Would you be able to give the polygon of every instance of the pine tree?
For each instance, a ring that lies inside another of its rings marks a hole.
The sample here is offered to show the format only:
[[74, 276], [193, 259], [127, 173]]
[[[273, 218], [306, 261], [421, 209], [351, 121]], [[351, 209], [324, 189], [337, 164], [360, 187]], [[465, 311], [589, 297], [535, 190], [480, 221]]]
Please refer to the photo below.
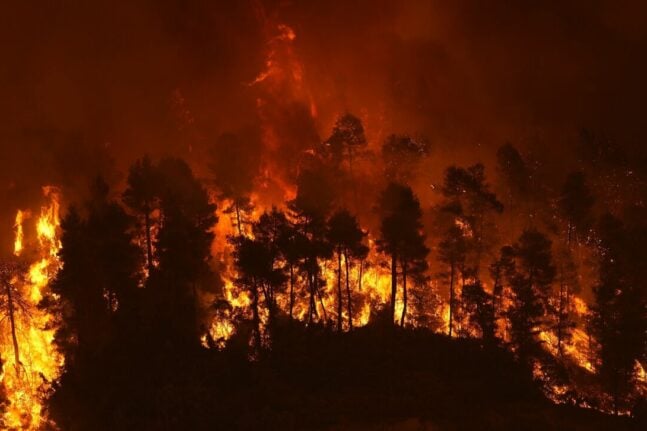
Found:
[[321, 276], [320, 260], [331, 258], [332, 250], [326, 236], [326, 219], [333, 206], [333, 196], [328, 173], [319, 163], [301, 172], [297, 180], [297, 195], [288, 205], [293, 218], [297, 221], [295, 225], [303, 241], [296, 243], [299, 247], [298, 255], [302, 256], [301, 263], [301, 269], [306, 276], [309, 299], [308, 314], [307, 320], [309, 324], [318, 316], [317, 307], [317, 299], [319, 299], [323, 320], [327, 322], [327, 315], [321, 292], [321, 287], [325, 281]]
[[586, 183], [586, 176], [581, 172], [573, 172], [567, 177], [558, 200], [558, 204], [561, 212], [567, 223], [567, 242], [570, 247], [572, 241], [579, 242], [582, 236], [590, 227], [592, 218], [591, 214], [595, 199], [591, 191]]
[[455, 284], [458, 277], [464, 270], [466, 262], [466, 256], [468, 248], [467, 242], [464, 237], [461, 228], [453, 224], [447, 231], [444, 238], [438, 245], [438, 259], [448, 267], [447, 275], [449, 279], [449, 311], [448, 334], [452, 338], [454, 331], [454, 323], [457, 300], [455, 290]]
[[350, 276], [349, 272], [351, 258], [364, 259], [368, 253], [368, 247], [363, 244], [363, 240], [366, 235], [360, 228], [357, 219], [346, 210], [341, 209], [334, 213], [328, 221], [328, 241], [336, 252], [338, 265], [337, 272], [337, 325], [338, 331], [342, 332], [342, 312], [343, 308], [342, 289], [342, 257], [345, 264], [346, 295], [349, 330], [353, 329], [352, 316], [352, 298], [350, 286]]
[[150, 317], [161, 332], [166, 332], [166, 338], [178, 343], [196, 343], [198, 339], [198, 327], [197, 292], [203, 283], [210, 278], [211, 245], [214, 237], [212, 229], [217, 220], [215, 214], [216, 206], [210, 202], [207, 192], [202, 185], [194, 176], [188, 165], [181, 159], [170, 158], [159, 161], [159, 168], [162, 180], [160, 198], [161, 224], [156, 244], [156, 257], [159, 264], [149, 279], [147, 294], [149, 304], [155, 310]]
[[536, 335], [545, 326], [547, 318], [552, 311], [549, 302], [552, 284], [555, 278], [556, 271], [552, 261], [551, 242], [545, 235], [534, 229], [526, 229], [513, 247], [515, 267], [509, 282], [513, 294], [512, 305], [507, 313], [510, 320], [512, 343], [520, 357], [526, 358], [538, 352], [538, 342]]
[[135, 162], [130, 168], [127, 183], [127, 188], [123, 195], [123, 202], [144, 221], [144, 232], [146, 244], [147, 269], [149, 274], [153, 269], [154, 262], [153, 257], [153, 245], [152, 230], [153, 226], [152, 215], [153, 211], [158, 208], [160, 177], [157, 168], [148, 156], [145, 157]]
[[230, 205], [224, 209], [224, 214], [231, 214], [239, 235], [244, 233], [244, 225], [249, 224], [249, 220], [253, 207], [250, 196], [260, 167], [261, 147], [260, 131], [248, 127], [236, 133], [226, 133], [220, 136], [210, 149], [209, 166], [214, 183], [220, 191], [219, 199], [227, 199], [231, 201]]
[[594, 290], [595, 298], [592, 320], [592, 328], [600, 346], [599, 356], [600, 360], [598, 372], [602, 382], [612, 395], [615, 413], [628, 404], [632, 394], [633, 382], [635, 378], [634, 366], [636, 361], [644, 361], [646, 356], [647, 335], [647, 319], [645, 312], [647, 305], [647, 297], [643, 285], [647, 272], [644, 267], [644, 261], [647, 256], [644, 245], [647, 238], [647, 230], [644, 226], [628, 227], [615, 217], [607, 214], [601, 218], [598, 230], [599, 238], [600, 273], [598, 283]]
[[414, 139], [407, 135], [394, 135], [388, 136], [381, 149], [382, 158], [385, 166], [385, 175], [389, 181], [400, 182], [406, 183], [416, 176], [419, 164], [424, 157], [428, 156], [430, 149], [429, 143], [424, 139]]
[[422, 272], [426, 271], [426, 257], [429, 251], [425, 244], [425, 238], [421, 231], [422, 227], [421, 221], [422, 213], [419, 202], [410, 187], [394, 183], [390, 183], [380, 195], [377, 208], [381, 218], [380, 237], [377, 243], [379, 251], [391, 257], [391, 300], [390, 305], [391, 317], [395, 322], [395, 305], [397, 289], [397, 267], [399, 262], [402, 271], [403, 287], [403, 311], [400, 321], [404, 325], [407, 305], [407, 276], [409, 271]]

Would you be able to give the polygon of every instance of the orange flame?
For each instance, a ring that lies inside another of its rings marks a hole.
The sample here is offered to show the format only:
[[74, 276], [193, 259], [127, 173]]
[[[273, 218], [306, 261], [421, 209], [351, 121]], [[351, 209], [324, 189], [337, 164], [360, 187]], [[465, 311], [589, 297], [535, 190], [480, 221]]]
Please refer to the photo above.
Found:
[[[63, 357], [55, 348], [53, 342], [55, 330], [51, 328], [52, 316], [37, 306], [50, 280], [54, 277], [60, 266], [57, 255], [61, 245], [58, 237], [59, 223], [59, 191], [53, 187], [45, 187], [43, 191], [48, 203], [41, 208], [41, 212], [35, 226], [38, 241], [35, 246], [40, 258], [29, 266], [26, 282], [19, 282], [17, 275], [12, 282], [21, 298], [21, 310], [16, 315], [16, 334], [20, 349], [20, 363], [15, 363], [9, 327], [5, 323], [0, 329], [0, 353], [4, 362], [4, 371], [0, 379], [7, 392], [8, 404], [1, 423], [7, 430], [36, 430], [50, 422], [43, 411], [44, 392], [59, 375], [63, 364]], [[25, 248], [23, 227], [27, 212], [19, 211], [16, 216], [15, 231], [14, 254], [19, 257]]]

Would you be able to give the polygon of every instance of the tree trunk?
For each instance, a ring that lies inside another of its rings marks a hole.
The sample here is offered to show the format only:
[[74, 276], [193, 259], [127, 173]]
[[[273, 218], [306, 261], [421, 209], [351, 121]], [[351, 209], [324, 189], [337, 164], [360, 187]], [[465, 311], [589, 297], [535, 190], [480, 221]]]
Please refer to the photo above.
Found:
[[395, 307], [397, 288], [397, 257], [395, 251], [392, 255], [391, 270], [391, 302], [390, 306], [391, 310], [391, 323], [394, 323], [396, 319], [395, 311]]
[[253, 326], [255, 345], [255, 349], [257, 350], [257, 354], [261, 349], [260, 319], [259, 315], [258, 302], [258, 298], [259, 296], [257, 283], [255, 279], [253, 281], [252, 303], [253, 321]]
[[[318, 296], [322, 310], [322, 312], [324, 324], [328, 324], [327, 314], [325, 306], [323, 302], [323, 298], [319, 289], [319, 283], [318, 270], [315, 274], [315, 280], [314, 284], [315, 288], [315, 294]], [[318, 269], [318, 265], [317, 263], [317, 267]]]
[[400, 323], [400, 327], [404, 327], [405, 320], [407, 311], [407, 270], [408, 264], [406, 260], [402, 262], [403, 288], [403, 308]]
[[346, 282], [347, 304], [348, 315], [349, 327], [349, 331], [352, 331], [353, 327], [352, 305], [352, 301], [350, 288], [349, 271], [349, 264], [348, 253], [345, 253], [344, 255], [346, 274]]
[[293, 315], [294, 299], [295, 301], [294, 294], [294, 267], [291, 263], [289, 266], [290, 272], [290, 288], [289, 309], [289, 316], [291, 322], [293, 319]]
[[308, 323], [310, 325], [312, 322], [314, 314], [316, 314], [315, 291], [313, 275], [311, 270], [309, 270], [308, 273], [309, 297]]
[[272, 286], [268, 284], [263, 290], [265, 295], [268, 313], [267, 329], [269, 333], [269, 338], [271, 341], [272, 332], [274, 323], [275, 311], [274, 295], [274, 291]]
[[147, 254], [147, 262], [148, 272], [149, 277], [153, 269], [153, 255], [152, 250], [151, 227], [151, 223], [150, 210], [147, 204], [144, 210], [145, 214], [145, 227]]
[[341, 281], [342, 275], [341, 277], [342, 269], [342, 252], [340, 246], [337, 251], [338, 260], [337, 295], [337, 326], [338, 332], [342, 332], [342, 312], [343, 308], [342, 301], [342, 290]]
[[[563, 356], [563, 351], [562, 344], [564, 333], [563, 335], [564, 317], [564, 304], [565, 300], [564, 295], [564, 290], [565, 286], [563, 281], [561, 281], [560, 284], [559, 298], [558, 307], [558, 317], [557, 340], [557, 348], [560, 356]], [[563, 276], [563, 270], [562, 272], [562, 278]]]
[[453, 319], [454, 297], [454, 289], [455, 267], [452, 263], [450, 271], [450, 288], [449, 311], [449, 337], [452, 338], [453, 326]]
[[13, 344], [14, 350], [15, 364], [15, 368], [17, 376], [19, 375], [20, 357], [19, 346], [16, 334], [15, 318], [14, 314], [15, 312], [11, 288], [11, 282], [5, 281], [6, 292], [9, 317]]

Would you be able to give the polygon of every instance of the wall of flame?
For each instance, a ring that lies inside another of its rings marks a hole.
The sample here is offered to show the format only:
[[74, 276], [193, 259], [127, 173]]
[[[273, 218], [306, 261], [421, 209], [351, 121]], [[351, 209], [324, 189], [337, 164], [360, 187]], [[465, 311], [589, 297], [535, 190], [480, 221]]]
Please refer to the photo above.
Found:
[[[52, 279], [60, 267], [58, 252], [60, 248], [59, 231], [60, 192], [56, 187], [43, 187], [43, 192], [45, 203], [37, 217], [31, 218], [29, 212], [18, 210], [15, 221], [15, 231], [14, 254], [16, 259], [27, 260], [28, 266], [27, 274], [17, 274], [11, 282], [25, 304], [16, 313], [16, 329], [20, 353], [20, 363], [15, 363], [11, 334], [8, 319], [4, 319], [0, 328], [0, 354], [4, 363], [0, 382], [4, 387], [9, 402], [2, 418], [3, 429], [14, 430], [36, 430], [49, 423], [43, 407], [44, 398], [63, 367], [64, 358], [56, 349], [53, 343], [55, 330], [52, 326], [54, 319], [47, 311], [38, 308], [38, 304]], [[35, 230], [36, 240], [32, 243], [26, 242], [26, 231]]]

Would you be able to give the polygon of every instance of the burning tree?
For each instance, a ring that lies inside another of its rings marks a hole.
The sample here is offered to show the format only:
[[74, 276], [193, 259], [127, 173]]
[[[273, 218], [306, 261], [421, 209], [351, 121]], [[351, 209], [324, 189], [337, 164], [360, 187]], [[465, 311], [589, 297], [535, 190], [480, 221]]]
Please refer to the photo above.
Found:
[[404, 325], [407, 308], [407, 275], [424, 272], [427, 268], [426, 259], [429, 250], [425, 245], [425, 237], [421, 232], [422, 228], [421, 219], [422, 213], [419, 202], [410, 187], [394, 183], [390, 183], [380, 196], [377, 209], [381, 217], [380, 238], [377, 244], [380, 251], [391, 256], [391, 288], [390, 315], [394, 322], [396, 318], [397, 268], [400, 263], [402, 277], [403, 306], [400, 323]]
[[144, 224], [146, 259], [148, 274], [152, 272], [154, 266], [153, 251], [153, 237], [152, 232], [153, 226], [152, 215], [154, 211], [158, 209], [159, 201], [159, 182], [161, 179], [157, 168], [148, 156], [134, 162], [130, 169], [127, 181], [128, 185], [123, 194], [123, 202], [141, 218], [143, 218]]
[[224, 209], [224, 213], [232, 215], [239, 235], [243, 234], [245, 225], [251, 222], [250, 217], [253, 207], [250, 195], [253, 191], [255, 179], [258, 174], [260, 164], [261, 142], [258, 131], [248, 128], [236, 134], [228, 133], [221, 135], [210, 149], [210, 161], [209, 166], [215, 185], [220, 191], [220, 199], [227, 200], [232, 203]]
[[319, 299], [323, 321], [328, 321], [320, 287], [326, 281], [321, 278], [320, 260], [329, 258], [333, 252], [326, 238], [326, 222], [327, 216], [332, 209], [333, 197], [328, 178], [321, 165], [316, 165], [301, 172], [297, 181], [297, 197], [289, 203], [291, 214], [296, 221], [295, 225], [304, 241], [301, 242], [302, 270], [306, 276], [309, 301], [307, 319], [308, 323], [312, 323], [314, 317], [318, 317], [317, 306], [317, 299]]
[[11, 261], [0, 261], [0, 286], [1, 290], [0, 303], [0, 308], [3, 318], [8, 320], [10, 329], [13, 348], [14, 364], [16, 376], [20, 378], [22, 363], [20, 357], [20, 348], [17, 333], [17, 321], [20, 313], [23, 319], [30, 319], [30, 305], [28, 299], [23, 296], [23, 291], [17, 286], [27, 269], [25, 265], [15, 260]]
[[545, 235], [534, 229], [524, 230], [517, 243], [513, 246], [514, 268], [510, 273], [509, 282], [513, 296], [511, 306], [507, 312], [511, 327], [511, 341], [520, 357], [527, 358], [537, 354], [539, 342], [537, 336], [546, 323], [548, 317], [552, 311], [549, 302], [552, 284], [554, 280], [556, 271], [552, 262], [551, 241], [547, 239]]
[[339, 210], [331, 216], [328, 222], [328, 239], [334, 250], [337, 255], [338, 266], [337, 271], [337, 325], [338, 331], [342, 332], [342, 256], [345, 264], [346, 298], [349, 330], [353, 330], [352, 298], [350, 284], [350, 276], [349, 269], [351, 259], [357, 259], [361, 260], [365, 259], [368, 253], [368, 248], [363, 242], [366, 233], [360, 229], [357, 219], [346, 210]]
[[[57, 253], [60, 247], [58, 239], [59, 211], [59, 190], [50, 186], [42, 188], [47, 202], [34, 222], [36, 237], [31, 240], [31, 231], [26, 230], [24, 225], [31, 214], [18, 210], [15, 226], [14, 258], [2, 262], [0, 269], [0, 300], [4, 316], [3, 337], [0, 353], [3, 363], [4, 371], [0, 378], [7, 395], [0, 424], [7, 429], [22, 429], [35, 430], [50, 424], [49, 419], [43, 411], [44, 394], [51, 388], [52, 381], [58, 377], [63, 360], [53, 343], [55, 323], [54, 315], [36, 307], [42, 297], [47, 294], [49, 281], [59, 268]], [[32, 258], [36, 259], [31, 264], [27, 263]]]

